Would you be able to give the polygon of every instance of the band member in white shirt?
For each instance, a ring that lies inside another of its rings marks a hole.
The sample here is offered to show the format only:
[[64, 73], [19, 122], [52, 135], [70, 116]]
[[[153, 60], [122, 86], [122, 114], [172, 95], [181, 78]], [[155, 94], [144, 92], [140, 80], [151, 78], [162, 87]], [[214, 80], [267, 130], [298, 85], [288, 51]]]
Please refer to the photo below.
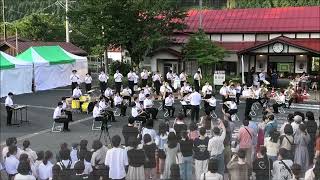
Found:
[[105, 99], [102, 95], [100, 98], [99, 105], [99, 110], [102, 115], [103, 113], [105, 117], [106, 116], [111, 119], [112, 122], [116, 122], [114, 115], [114, 112], [110, 110], [106, 109], [112, 105], [109, 104], [111, 104], [109, 99]]
[[62, 115], [62, 107], [63, 103], [62, 102], [58, 102], [58, 106], [55, 108], [53, 116], [53, 120], [57, 123], [61, 123], [65, 124], [63, 126], [63, 130], [66, 131], [70, 131], [70, 129], [68, 127], [69, 122], [66, 115]]
[[92, 78], [90, 74], [91, 73], [87, 73], [85, 79], [84, 80], [85, 84], [86, 92], [90, 91], [92, 86]]
[[107, 85], [107, 82], [109, 78], [108, 75], [107, 76], [103, 70], [102, 69], [98, 78], [100, 83], [100, 85], [101, 93], [103, 94], [106, 89]]
[[266, 76], [265, 72], [260, 72], [259, 74], [259, 78], [260, 84], [261, 86], [261, 82], [262, 83], [266, 80]]
[[147, 85], [142, 89], [144, 89], [144, 93], [145, 95], [149, 94], [149, 96], [152, 92], [152, 88]]
[[173, 77], [172, 70], [171, 70], [167, 72], [166, 76], [166, 80], [170, 86], [171, 88], [173, 81]]
[[207, 115], [211, 115], [209, 114], [213, 111], [215, 111], [216, 107], [216, 100], [213, 94], [209, 99], [204, 99], [206, 103], [207, 101], [208, 105], [205, 109], [206, 116]]
[[284, 90], [282, 90], [280, 96], [279, 94], [276, 98], [275, 96], [276, 103], [275, 103], [272, 105], [274, 113], [277, 114], [279, 113], [278, 108], [282, 106], [285, 106], [285, 102], [286, 96], [285, 98]]
[[173, 106], [174, 102], [174, 97], [172, 93], [169, 93], [168, 97], [165, 98], [165, 104], [164, 108], [168, 110], [169, 114], [170, 115], [172, 116], [170, 117], [174, 117], [175, 107]]
[[78, 84], [74, 90], [73, 89], [73, 94], [72, 95], [73, 99], [75, 99], [79, 100], [80, 96], [82, 96], [82, 93], [79, 87], [79, 86]]
[[131, 90], [128, 86], [122, 90], [121, 95], [123, 98], [123, 100], [128, 100], [128, 105], [132, 106], [131, 105], [131, 99], [132, 91]]
[[199, 123], [199, 120], [200, 116], [199, 118], [200, 105], [202, 100], [200, 93], [196, 91], [194, 91], [190, 96], [190, 103], [192, 107], [191, 112], [191, 120], [193, 123], [195, 119], [197, 123], [198, 121]]
[[236, 90], [233, 83], [232, 82], [227, 90], [228, 100], [233, 101], [235, 101], [236, 97]]
[[108, 86], [104, 93], [105, 98], [109, 100], [111, 103], [111, 107], [115, 107], [113, 105], [113, 97], [114, 93], [112, 89], [109, 87]]
[[123, 99], [120, 95], [119, 93], [116, 93], [114, 97], [114, 103], [115, 107], [116, 107], [120, 108], [121, 112], [120, 116], [121, 115], [122, 116], [126, 116], [126, 112], [127, 106], [126, 107], [123, 103]]
[[187, 80], [187, 75], [184, 71], [184, 69], [180, 74], [179, 76], [180, 80], [180, 85], [182, 88]]
[[66, 101], [66, 97], [62, 97], [62, 101], [61, 102], [63, 103], [62, 108], [62, 112], [64, 112], [67, 116], [67, 118], [69, 122], [72, 121], [73, 121], [72, 118], [72, 112], [70, 110], [70, 106], [69, 108]]
[[193, 78], [194, 80], [194, 85], [195, 91], [200, 92], [200, 81], [202, 78], [202, 76], [200, 70], [198, 70], [195, 74]]
[[7, 126], [11, 126], [12, 125], [11, 120], [12, 122], [12, 115], [14, 106], [12, 98], [13, 98], [13, 93], [11, 92], [9, 92], [8, 95], [5, 100], [5, 104], [7, 115]]
[[133, 95], [135, 92], [137, 88], [138, 90], [138, 85], [139, 77], [137, 72], [133, 72], [134, 80], [134, 88]]
[[188, 82], [184, 82], [184, 83], [180, 90], [180, 94], [182, 97], [182, 98], [187, 95], [187, 94], [192, 93], [192, 89]]
[[[204, 99], [209, 99], [212, 95], [212, 86], [207, 82], [205, 82], [205, 84], [202, 89], [202, 93], [204, 97]], [[208, 104], [208, 102], [204, 101], [204, 106], [205, 110], [209, 105]]]
[[134, 83], [135, 75], [132, 71], [131, 69], [130, 71], [127, 75], [128, 83], [129, 88], [130, 88], [132, 93], [131, 96], [133, 96], [134, 92]]
[[248, 117], [249, 117], [250, 112], [251, 110], [252, 104], [253, 104], [255, 100], [254, 99], [254, 94], [252, 89], [251, 88], [247, 88], [246, 84], [243, 88], [242, 95], [243, 98], [246, 99], [245, 114], [246, 119]]
[[122, 82], [123, 75], [118, 71], [120, 70], [116, 70], [116, 74], [115, 72], [114, 77], [115, 83], [116, 93], [120, 93], [121, 92]]
[[141, 106], [140, 103], [135, 101], [134, 103], [133, 101], [133, 106], [131, 110], [131, 114], [133, 119], [134, 117], [134, 121], [141, 121], [143, 125], [144, 124], [145, 124], [147, 117], [147, 115], [140, 106]]
[[228, 86], [227, 88], [227, 82], [225, 81], [224, 80], [223, 85], [220, 90], [219, 92], [222, 97], [222, 101], [225, 102], [228, 96], [227, 95], [227, 90]]
[[154, 121], [157, 117], [158, 109], [153, 107], [153, 105], [154, 105], [150, 95], [146, 95], [146, 98], [143, 103], [144, 104], [144, 108], [147, 113], [152, 115], [152, 119], [154, 119]]
[[141, 89], [139, 95], [138, 94], [138, 99], [141, 105], [142, 104], [143, 106], [143, 103], [146, 97], [145, 96], [144, 91], [145, 90]]
[[162, 86], [160, 87], [160, 91], [162, 98], [162, 107], [166, 106], [165, 105], [165, 98], [168, 97], [169, 93], [172, 93], [173, 91], [171, 87], [169, 86], [168, 82], [164, 82]]
[[93, 109], [93, 117], [95, 120], [96, 121], [103, 121], [105, 117], [104, 116], [101, 112], [99, 107], [99, 103], [97, 102], [96, 101]]
[[236, 105], [235, 101], [231, 100], [229, 101], [224, 102], [225, 108], [223, 110], [224, 113], [229, 113], [231, 115], [236, 114], [238, 112], [237, 107], [237, 103]]
[[76, 73], [77, 73], [77, 70], [72, 70], [72, 74], [70, 75], [71, 85], [72, 91], [75, 89], [79, 82], [80, 78]]
[[160, 94], [161, 79], [161, 74], [160, 76], [159, 71], [157, 71], [152, 77], [154, 87], [156, 91], [157, 96], [161, 95]]
[[187, 111], [188, 109], [192, 109], [192, 106], [190, 104], [190, 97], [192, 96], [190, 96], [192, 92], [190, 92], [184, 95], [182, 101], [180, 101], [184, 112], [184, 116], [187, 117]]
[[141, 79], [142, 83], [141, 81], [141, 87], [145, 87], [147, 84], [149, 74], [147, 70], [146, 69], [142, 69], [144, 70], [141, 72]]
[[240, 84], [241, 83], [237, 83], [235, 88], [236, 92], [236, 102], [238, 106], [240, 102], [240, 99], [242, 88]]

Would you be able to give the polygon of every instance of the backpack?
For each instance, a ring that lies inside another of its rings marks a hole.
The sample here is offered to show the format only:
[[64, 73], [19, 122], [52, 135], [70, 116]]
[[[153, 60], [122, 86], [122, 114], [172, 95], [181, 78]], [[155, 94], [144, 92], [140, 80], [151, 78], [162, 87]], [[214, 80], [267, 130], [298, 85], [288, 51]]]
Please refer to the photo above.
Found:
[[75, 174], [73, 170], [74, 169], [71, 169], [72, 162], [70, 159], [69, 162], [67, 166], [66, 166], [61, 162], [63, 161], [58, 162], [57, 164], [60, 166], [61, 170], [61, 177], [64, 177], [61, 179], [68, 179], [73, 175]]

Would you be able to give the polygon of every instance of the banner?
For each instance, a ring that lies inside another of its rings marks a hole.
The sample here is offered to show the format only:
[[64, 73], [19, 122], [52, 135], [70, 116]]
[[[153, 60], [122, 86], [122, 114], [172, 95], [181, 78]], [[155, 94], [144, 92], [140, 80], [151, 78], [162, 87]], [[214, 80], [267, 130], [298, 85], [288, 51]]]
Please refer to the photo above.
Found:
[[214, 78], [213, 82], [214, 80], [213, 84], [216, 85], [223, 85], [223, 83], [225, 80], [225, 71], [214, 71]]

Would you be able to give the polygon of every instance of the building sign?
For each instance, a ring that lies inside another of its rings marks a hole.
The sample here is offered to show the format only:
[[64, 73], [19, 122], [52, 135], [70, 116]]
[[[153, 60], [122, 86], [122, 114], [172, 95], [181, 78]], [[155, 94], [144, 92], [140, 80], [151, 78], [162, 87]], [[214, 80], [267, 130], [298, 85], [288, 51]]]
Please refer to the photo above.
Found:
[[225, 71], [215, 71], [214, 74], [214, 80], [213, 84], [216, 85], [223, 85], [223, 83], [225, 80]]

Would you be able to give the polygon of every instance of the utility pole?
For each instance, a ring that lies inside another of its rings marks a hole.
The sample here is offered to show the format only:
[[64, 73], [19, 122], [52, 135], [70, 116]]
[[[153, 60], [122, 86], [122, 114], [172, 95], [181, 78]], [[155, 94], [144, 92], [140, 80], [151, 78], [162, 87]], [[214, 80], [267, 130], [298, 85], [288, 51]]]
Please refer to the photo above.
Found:
[[[107, 62], [108, 58], [107, 52], [108, 48], [108, 44], [106, 48], [105, 45], [105, 44], [103, 44], [104, 50], [104, 55], [103, 53], [104, 61], [104, 69], [106, 74], [108, 70], [108, 66]], [[103, 39], [102, 43], [105, 43], [104, 41], [105, 35], [104, 28], [103, 24], [101, 27]], [[102, 12], [101, 13], [102, 15]]]
[[65, 31], [66, 35], [66, 42], [70, 42], [69, 31], [69, 27], [68, 12], [68, 6], [69, 2], [68, 1], [70, 0], [65, 0], [66, 5], [65, 3], [66, 18], [65, 25], [66, 26], [65, 29], [66, 33]]
[[6, 40], [6, 28], [5, 13], [5, 0], [2, 0], [2, 14], [3, 18], [2, 16], [3, 20], [3, 24], [4, 28], [3, 26], [4, 30], [3, 33], [4, 31], [3, 38], [5, 42]]
[[203, 20], [202, 13], [202, 2], [204, 1], [200, 0], [199, 1], [199, 9], [200, 7], [199, 16], [199, 29], [202, 29], [202, 18]]

